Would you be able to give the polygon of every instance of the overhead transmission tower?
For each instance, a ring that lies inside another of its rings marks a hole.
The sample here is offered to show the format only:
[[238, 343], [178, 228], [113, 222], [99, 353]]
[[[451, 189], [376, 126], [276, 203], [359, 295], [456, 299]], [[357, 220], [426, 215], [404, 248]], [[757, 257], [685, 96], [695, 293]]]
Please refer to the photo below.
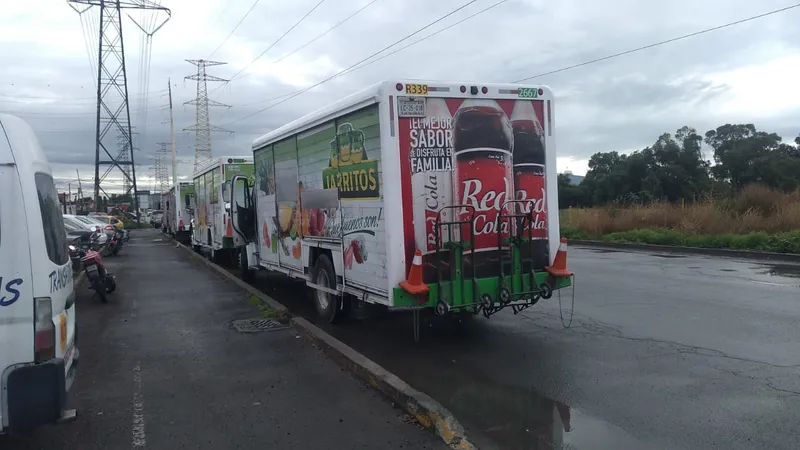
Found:
[[196, 124], [190, 127], [184, 128], [184, 131], [194, 131], [196, 136], [194, 167], [194, 172], [209, 163], [213, 158], [211, 142], [211, 131], [218, 131], [231, 133], [233, 132], [210, 124], [209, 113], [208, 106], [218, 106], [231, 108], [231, 106], [208, 99], [207, 84], [208, 81], [222, 82], [227, 82], [228, 80], [207, 74], [206, 67], [227, 64], [224, 62], [201, 60], [186, 60], [191, 64], [197, 66], [197, 73], [184, 78], [197, 81], [197, 92], [196, 99], [183, 103], [196, 106]]
[[[67, 0], [68, 4], [83, 18], [84, 14], [95, 6], [99, 8], [99, 37], [97, 45], [97, 58], [95, 62], [90, 54], [90, 62], [96, 63], [97, 79], [96, 78], [97, 99], [94, 188], [95, 207], [99, 209], [101, 192], [108, 196], [104, 183], [107, 176], [116, 168], [121, 172], [123, 180], [123, 194], [132, 194], [135, 210], [138, 216], [139, 210], [133, 149], [127, 73], [122, 22], [122, 10], [151, 10], [157, 14], [162, 12], [167, 14], [159, 24], [156, 20], [148, 24], [141, 23], [126, 13], [136, 26], [150, 37], [166, 23], [172, 15], [170, 10], [151, 0]], [[114, 138], [116, 134], [122, 136], [118, 144], [121, 148], [115, 152]], [[100, 165], [111, 166], [101, 178]]]
[[[118, 152], [117, 159], [123, 161], [132, 158], [133, 150], [138, 150], [138, 148], [131, 148], [130, 146], [133, 141], [133, 137], [138, 135], [138, 133], [132, 130], [136, 127], [130, 126], [131, 131], [130, 136], [126, 136], [122, 133], [118, 133], [117, 138]], [[130, 192], [132, 188], [132, 184], [130, 178], [124, 177], [122, 181], [123, 185], [123, 194]], [[108, 166], [101, 178], [102, 181], [114, 168], [114, 166]]]
[[169, 157], [169, 152], [167, 148], [168, 143], [157, 143], [160, 147], [157, 151], [155, 156], [154, 173], [154, 190], [160, 194], [169, 190], [170, 188], [170, 176], [166, 165]]

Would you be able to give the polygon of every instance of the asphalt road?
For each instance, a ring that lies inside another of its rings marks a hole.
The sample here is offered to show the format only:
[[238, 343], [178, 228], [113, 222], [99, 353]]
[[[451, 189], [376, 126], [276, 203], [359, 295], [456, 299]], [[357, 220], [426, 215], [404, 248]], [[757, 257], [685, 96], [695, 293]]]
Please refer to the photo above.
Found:
[[336, 449], [375, 448], [442, 449], [446, 447], [439, 438], [415, 424], [355, 378], [346, 373], [290, 329], [244, 334], [232, 328], [232, 320], [261, 317], [261, 312], [239, 288], [216, 275], [182, 249], [176, 248], [156, 230], [136, 230], [120, 255], [105, 260], [117, 277], [118, 291], [110, 295], [110, 304], [103, 305], [85, 289], [81, 290], [78, 301], [78, 319], [81, 359], [71, 399], [79, 414], [74, 422], [44, 427], [27, 436], [0, 436], [2, 450], [33, 449], [53, 450], [164, 449]]
[[[424, 321], [421, 344], [413, 344], [410, 315], [400, 313], [323, 328], [450, 408], [482, 447], [512, 449], [548, 448], [538, 443], [559, 438], [572, 449], [800, 449], [800, 282], [800, 267], [707, 257], [615, 251], [570, 247], [569, 266], [578, 276], [573, 322], [568, 330], [563, 327], [557, 295], [517, 315], [500, 313], [487, 320], [480, 316], [459, 324], [430, 317]], [[302, 286], [277, 275], [260, 274], [255, 284], [299, 314], [311, 315], [310, 300], [300, 293]], [[568, 323], [571, 297], [564, 291], [561, 307], [564, 323]]]

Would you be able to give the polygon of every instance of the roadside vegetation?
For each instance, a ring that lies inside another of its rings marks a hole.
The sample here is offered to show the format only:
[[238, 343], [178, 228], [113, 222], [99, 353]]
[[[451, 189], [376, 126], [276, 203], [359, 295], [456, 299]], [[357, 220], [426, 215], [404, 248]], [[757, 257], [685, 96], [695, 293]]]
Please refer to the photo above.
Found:
[[[570, 185], [567, 176], [559, 178], [562, 235], [568, 238], [619, 242], [763, 251], [800, 254], [800, 149], [784, 142], [778, 135], [757, 131], [753, 125], [725, 125], [707, 132], [703, 139], [692, 128], [683, 127], [673, 136], [667, 133], [661, 136], [654, 145], [625, 156], [615, 152], [594, 154], [590, 160], [588, 173], [580, 185]], [[714, 151], [714, 165], [704, 159], [701, 151], [703, 141]]]

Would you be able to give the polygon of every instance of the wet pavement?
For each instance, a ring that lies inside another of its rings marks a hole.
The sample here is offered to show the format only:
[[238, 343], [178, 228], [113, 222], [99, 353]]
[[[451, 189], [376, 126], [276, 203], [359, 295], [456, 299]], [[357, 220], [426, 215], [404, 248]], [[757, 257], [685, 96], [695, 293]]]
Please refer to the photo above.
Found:
[[[573, 322], [568, 330], [571, 297], [564, 291], [560, 309], [557, 295], [515, 316], [509, 312], [457, 322], [428, 317], [424, 320], [421, 343], [414, 344], [410, 315], [397, 313], [323, 328], [451, 409], [482, 448], [525, 449], [549, 448], [544, 442], [561, 440], [567, 449], [800, 449], [800, 289], [800, 267], [692, 255], [654, 254], [571, 247], [569, 252], [569, 267], [578, 274]], [[300, 283], [262, 272], [254, 284], [299, 314], [313, 317], [312, 306]]]
[[109, 296], [111, 303], [104, 305], [85, 288], [78, 296], [78, 320], [81, 360], [71, 399], [79, 414], [74, 422], [44, 427], [27, 436], [0, 436], [2, 450], [33, 449], [213, 449], [340, 449], [371, 448], [446, 449], [440, 439], [410, 420], [358, 380], [346, 373], [290, 329], [241, 334], [232, 327], [232, 320], [265, 317], [243, 291], [213, 273], [194, 257], [165, 240], [156, 230], [135, 230], [129, 243], [118, 256], [104, 259], [117, 278], [118, 290]]

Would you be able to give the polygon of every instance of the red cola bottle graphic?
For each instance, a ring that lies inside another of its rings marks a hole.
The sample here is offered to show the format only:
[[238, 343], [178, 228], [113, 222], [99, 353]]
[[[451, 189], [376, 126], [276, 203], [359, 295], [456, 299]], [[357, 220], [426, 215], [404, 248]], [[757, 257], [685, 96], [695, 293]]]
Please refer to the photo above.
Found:
[[[460, 106], [453, 118], [453, 143], [455, 158], [454, 199], [458, 204], [473, 206], [475, 214], [473, 229], [475, 244], [475, 261], [466, 261], [466, 265], [474, 264], [477, 277], [495, 276], [499, 269], [498, 232], [508, 236], [508, 222], [503, 223], [498, 231], [497, 217], [505, 202], [513, 199], [513, 179], [512, 162], [513, 134], [511, 124], [505, 113], [500, 109], [495, 101], [468, 99]], [[459, 208], [459, 216], [463, 221], [470, 217], [472, 208]], [[469, 239], [465, 229], [461, 234], [461, 240]], [[471, 276], [471, 267], [465, 267], [465, 276]]]
[[[414, 195], [413, 206], [414, 227], [416, 248], [421, 249], [423, 254], [423, 280], [429, 283], [436, 282], [438, 271], [442, 271], [445, 279], [449, 279], [449, 251], [440, 249], [439, 259], [441, 266], [437, 267], [436, 246], [437, 242], [435, 233], [437, 218], [443, 223], [452, 222], [455, 210], [451, 208], [442, 209], [458, 202], [453, 202], [453, 185], [452, 160], [452, 116], [444, 98], [429, 97], [427, 101], [425, 118], [401, 118], [409, 122], [409, 135], [410, 152], [421, 161], [426, 157], [437, 160], [436, 164], [426, 170], [412, 170], [411, 181]], [[439, 227], [439, 247], [444, 248], [448, 239], [447, 227]], [[418, 163], [417, 169], [425, 167]]]
[[[532, 261], [534, 269], [540, 270], [549, 263], [549, 245], [547, 229], [547, 220], [545, 170], [546, 158], [543, 129], [536, 115], [532, 101], [526, 100], [517, 100], [511, 116], [514, 139], [513, 165], [516, 199], [531, 201], [517, 207], [524, 208], [525, 213], [532, 212], [532, 220], [526, 223], [535, 242], [530, 246], [525, 245], [521, 248], [523, 259]], [[517, 229], [522, 236], [528, 236], [528, 230]], [[530, 263], [525, 263], [522, 268], [526, 271], [530, 270]]]

